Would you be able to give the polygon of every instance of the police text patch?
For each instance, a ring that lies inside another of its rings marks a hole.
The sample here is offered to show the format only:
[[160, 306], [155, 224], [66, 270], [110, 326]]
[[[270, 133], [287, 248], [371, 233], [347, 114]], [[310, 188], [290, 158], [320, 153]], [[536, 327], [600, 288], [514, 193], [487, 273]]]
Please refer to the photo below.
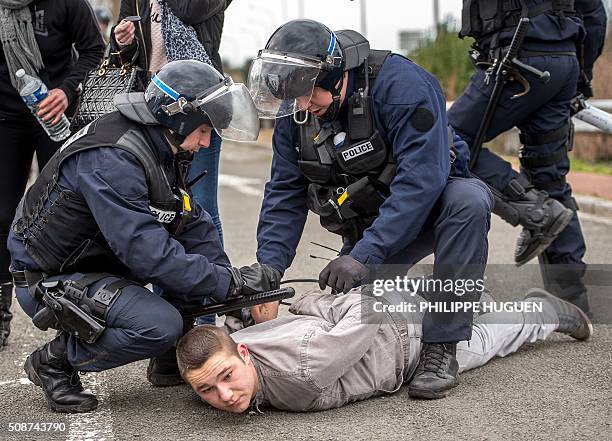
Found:
[[434, 115], [428, 110], [424, 108], [417, 108], [413, 113], [410, 118], [410, 122], [413, 127], [417, 130], [421, 132], [426, 132], [430, 130], [433, 126], [434, 122]]
[[176, 215], [177, 214], [173, 211], [167, 211], [158, 209], [152, 206], [149, 206], [149, 208], [153, 214], [157, 217], [158, 221], [162, 223], [171, 223], [174, 219]]
[[373, 144], [369, 141], [356, 145], [346, 150], [341, 152], [344, 162], [349, 161], [374, 150]]

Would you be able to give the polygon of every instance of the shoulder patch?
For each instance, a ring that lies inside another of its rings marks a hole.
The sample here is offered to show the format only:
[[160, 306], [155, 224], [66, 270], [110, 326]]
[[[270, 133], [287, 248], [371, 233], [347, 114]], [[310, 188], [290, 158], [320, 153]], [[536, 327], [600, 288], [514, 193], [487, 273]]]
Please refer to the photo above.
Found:
[[433, 126], [434, 122], [434, 116], [428, 109], [424, 108], [417, 108], [413, 113], [410, 118], [410, 122], [413, 127], [417, 130], [421, 132], [426, 132], [430, 130]]

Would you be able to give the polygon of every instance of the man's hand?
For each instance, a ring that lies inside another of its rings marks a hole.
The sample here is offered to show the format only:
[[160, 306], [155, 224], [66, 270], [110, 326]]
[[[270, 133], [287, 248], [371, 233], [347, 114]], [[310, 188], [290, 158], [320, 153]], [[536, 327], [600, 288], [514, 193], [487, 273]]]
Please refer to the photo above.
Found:
[[274, 319], [278, 316], [279, 302], [270, 302], [251, 307], [251, 314], [256, 323], [262, 323]]
[[130, 21], [122, 20], [114, 29], [114, 34], [115, 40], [119, 48], [123, 48], [127, 46], [131, 45], [134, 39], [135, 27], [134, 23]]
[[353, 287], [357, 286], [368, 276], [369, 272], [367, 267], [353, 258], [349, 255], [344, 255], [332, 260], [321, 272], [319, 276], [319, 288], [324, 290], [327, 285], [339, 292], [348, 293]]
[[46, 122], [50, 121], [53, 125], [59, 122], [62, 115], [68, 106], [68, 100], [66, 94], [62, 89], [56, 88], [49, 91], [47, 96], [39, 105], [39, 109], [37, 115], [42, 118]]

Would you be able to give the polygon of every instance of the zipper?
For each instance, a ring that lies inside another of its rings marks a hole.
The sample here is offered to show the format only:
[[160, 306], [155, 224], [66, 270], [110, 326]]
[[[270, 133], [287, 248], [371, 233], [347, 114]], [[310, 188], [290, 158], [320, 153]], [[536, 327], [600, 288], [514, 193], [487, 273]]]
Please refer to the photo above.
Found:
[[[138, 23], [139, 28], [142, 40], [144, 57], [145, 57], [145, 64], [144, 68], [148, 71], [149, 69], [149, 65], [145, 39], [142, 26], [142, 21], [143, 17], [141, 17], [141, 19]], [[135, 0], [136, 12], [137, 15], [140, 16], [139, 3], [140, 0]]]

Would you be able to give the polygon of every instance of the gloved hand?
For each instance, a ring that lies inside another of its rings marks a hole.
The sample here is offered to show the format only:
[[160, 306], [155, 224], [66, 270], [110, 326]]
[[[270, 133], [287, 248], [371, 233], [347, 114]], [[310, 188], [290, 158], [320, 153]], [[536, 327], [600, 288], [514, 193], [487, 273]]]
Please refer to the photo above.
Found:
[[246, 295], [252, 295], [263, 292], [277, 289], [280, 287], [281, 273], [273, 267], [263, 264], [255, 263], [249, 266], [244, 266], [238, 269], [234, 267], [230, 268], [232, 275], [232, 282], [230, 286], [230, 290], [228, 295], [228, 299], [234, 298]]
[[324, 290], [327, 285], [339, 292], [347, 293], [354, 287], [358, 285], [368, 276], [369, 272], [367, 267], [353, 258], [349, 255], [343, 255], [331, 261], [321, 272], [319, 276], [319, 287]]
[[591, 81], [584, 79], [585, 80], [580, 80], [577, 85], [577, 93], [582, 94], [586, 100], [587, 99], [591, 98], [594, 96], [594, 92], [593, 87]]

